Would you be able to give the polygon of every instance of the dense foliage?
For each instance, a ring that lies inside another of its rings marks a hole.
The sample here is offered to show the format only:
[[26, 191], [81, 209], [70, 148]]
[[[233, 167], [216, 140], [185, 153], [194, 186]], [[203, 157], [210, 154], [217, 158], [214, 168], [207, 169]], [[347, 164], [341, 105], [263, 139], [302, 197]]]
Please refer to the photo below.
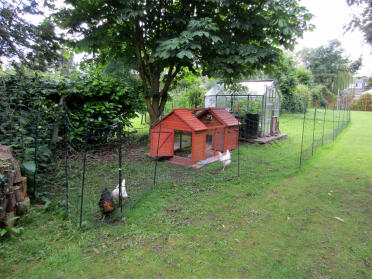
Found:
[[310, 89], [313, 85], [313, 78], [311, 73], [306, 69], [302, 67], [301, 68], [297, 68], [294, 61], [292, 57], [283, 56], [281, 61], [272, 67], [271, 74], [276, 84], [278, 90], [281, 96], [281, 109], [284, 111], [297, 112], [301, 112], [311, 99], [311, 94]]
[[50, 139], [50, 127], [47, 123], [53, 123], [55, 115], [54, 106], [52, 101], [48, 100], [49, 94], [54, 94], [59, 91], [64, 89], [54, 80], [45, 81], [39, 76], [27, 76], [22, 73], [17, 75], [6, 75], [1, 77], [0, 98], [0, 144], [10, 145], [16, 158], [22, 161], [23, 168], [30, 176], [35, 170], [35, 140], [38, 139], [39, 146], [38, 159], [40, 167], [46, 167], [46, 163], [50, 160], [51, 152], [49, 147]]
[[171, 88], [169, 93], [170, 99], [167, 104], [167, 112], [169, 109], [169, 103], [174, 107], [189, 107], [193, 108], [202, 107], [204, 104], [204, 95], [210, 88], [214, 86], [218, 81], [207, 78], [209, 77], [204, 76], [199, 72], [193, 73], [185, 69], [176, 79]]
[[360, 58], [355, 61], [350, 61], [345, 55], [339, 41], [333, 40], [326, 46], [321, 46], [315, 49], [305, 49], [299, 52], [298, 55], [305, 66], [298, 67], [292, 57], [283, 56], [279, 63], [272, 67], [270, 74], [274, 79], [281, 95], [282, 109], [286, 111], [303, 111], [304, 106], [311, 101], [319, 105], [324, 106], [333, 101], [339, 93], [343, 94], [344, 90], [348, 88], [353, 81], [352, 74], [356, 72], [362, 64]]
[[64, 58], [61, 54], [61, 40], [56, 36], [54, 26], [49, 20], [45, 19], [41, 24], [37, 25], [32, 24], [30, 20], [25, 17], [30, 16], [38, 17], [42, 16], [42, 12], [39, 6], [42, 2], [47, 5], [47, 1], [33, 0], [14, 0], [12, 1], [1, 1], [0, 6], [0, 64], [5, 62], [2, 58], [6, 58], [11, 61], [19, 61], [30, 68], [44, 70], [59, 63]]
[[[51, 156], [50, 147], [58, 143], [63, 135], [60, 130], [64, 128], [65, 112], [69, 115], [71, 124], [70, 128], [70, 139], [78, 142], [83, 137], [85, 126], [89, 126], [88, 133], [92, 135], [91, 141], [105, 141], [108, 136], [99, 129], [120, 121], [129, 126], [129, 119], [133, 117], [138, 110], [143, 110], [143, 105], [138, 96], [138, 84], [128, 76], [120, 80], [106, 77], [94, 71], [87, 73], [76, 73], [68, 79], [60, 79], [34, 74], [9, 74], [1, 76], [0, 99], [0, 144], [10, 145], [16, 153], [17, 158], [24, 162], [33, 161], [34, 157], [35, 138], [38, 139], [39, 162], [47, 162]], [[32, 172], [36, 168], [32, 163], [23, 165]]]
[[123, 122], [123, 125], [130, 125], [129, 119], [134, 117], [136, 112], [144, 110], [144, 104], [140, 96], [140, 86], [136, 80], [131, 78], [129, 74], [121, 79], [117, 79], [109, 76], [91, 72], [87, 74], [77, 74], [66, 82], [68, 89], [65, 96], [65, 105], [70, 116], [70, 120], [75, 127], [80, 127], [80, 132], [87, 124], [89, 128], [88, 133], [98, 137], [97, 141], [105, 140], [107, 135], [99, 133], [99, 130], [119, 121]]
[[361, 67], [361, 57], [355, 61], [351, 61], [345, 56], [344, 51], [341, 47], [341, 43], [337, 40], [331, 40], [327, 46], [323, 46], [313, 49], [307, 49], [302, 52], [302, 60], [313, 75], [315, 83], [324, 85], [335, 94], [337, 94], [338, 90], [343, 90], [349, 86], [351, 74], [353, 74]]
[[119, 1], [78, 1], [66, 0], [67, 5], [57, 16], [61, 26], [68, 28], [71, 32], [81, 35], [81, 39], [76, 44], [80, 49], [90, 51], [105, 57], [124, 58], [133, 62], [142, 80], [142, 89], [152, 123], [161, 114], [168, 99], [168, 91], [172, 82], [184, 67], [192, 71], [200, 67], [205, 74], [231, 79], [239, 79], [241, 74], [251, 74], [254, 70], [261, 69], [277, 60], [283, 48], [289, 49], [293, 47], [297, 37], [310, 27], [308, 23], [311, 16], [304, 7], [299, 6], [296, 0], [278, 1], [280, 0], [218, 1], [213, 0], [201, 1], [182, 0], [178, 1], [145, 1], [137, 0]]

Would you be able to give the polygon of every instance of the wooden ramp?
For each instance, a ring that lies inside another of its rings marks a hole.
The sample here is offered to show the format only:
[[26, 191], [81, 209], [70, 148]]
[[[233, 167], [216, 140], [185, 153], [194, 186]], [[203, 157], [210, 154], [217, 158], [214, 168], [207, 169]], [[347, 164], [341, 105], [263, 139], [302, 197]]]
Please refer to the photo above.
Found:
[[178, 156], [174, 156], [168, 160], [166, 161], [171, 164], [180, 165], [188, 167], [192, 167], [194, 169], [199, 169], [208, 164], [218, 161], [218, 156], [216, 156], [208, 158], [205, 160], [200, 161], [195, 164], [192, 164], [190, 159]]
[[[179, 156], [175, 156], [171, 157], [168, 159], [165, 161], [171, 164], [178, 165], [186, 167], [190, 167], [194, 169], [199, 169], [208, 164], [218, 161], [218, 155], [216, 155], [216, 156], [208, 158], [205, 160], [200, 161], [195, 164], [192, 164], [191, 160], [192, 159]], [[152, 157], [149, 152], [144, 155], [156, 160], [156, 158]]]

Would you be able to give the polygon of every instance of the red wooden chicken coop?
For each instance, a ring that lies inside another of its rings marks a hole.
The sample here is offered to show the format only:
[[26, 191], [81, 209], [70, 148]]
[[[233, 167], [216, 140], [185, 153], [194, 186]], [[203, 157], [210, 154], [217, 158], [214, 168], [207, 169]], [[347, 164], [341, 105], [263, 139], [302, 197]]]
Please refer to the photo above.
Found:
[[151, 147], [150, 156], [155, 158], [162, 157], [171, 157], [170, 162], [187, 165], [191, 165], [197, 162], [216, 155], [218, 151], [223, 152], [237, 148], [238, 144], [239, 130], [240, 122], [224, 108], [205, 108], [191, 109], [183, 108], [181, 109], [175, 109], [155, 124], [151, 132]]

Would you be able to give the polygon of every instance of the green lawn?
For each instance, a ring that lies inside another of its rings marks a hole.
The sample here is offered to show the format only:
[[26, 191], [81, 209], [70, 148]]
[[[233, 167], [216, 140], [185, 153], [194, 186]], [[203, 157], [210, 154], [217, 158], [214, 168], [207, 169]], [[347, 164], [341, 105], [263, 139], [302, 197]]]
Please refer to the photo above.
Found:
[[[298, 172], [301, 131], [301, 115], [282, 115], [280, 124], [282, 131], [288, 133], [288, 139], [267, 146], [243, 145], [233, 153], [233, 163], [222, 173], [219, 164], [213, 164], [197, 171], [170, 166], [162, 161], [157, 166], [158, 178], [157, 187], [152, 190], [153, 162], [141, 156], [145, 149], [135, 152], [125, 166], [124, 174], [128, 181], [128, 192], [134, 198], [125, 207], [126, 225], [120, 224], [101, 225], [81, 233], [76, 230], [76, 217], [70, 222], [61, 221], [58, 210], [52, 206], [46, 211], [34, 210], [22, 220], [25, 230], [21, 237], [6, 240], [0, 243], [0, 278], [372, 278], [371, 216], [372, 174], [372, 114], [365, 112], [352, 112], [352, 124], [337, 137], [335, 141], [319, 149], [320, 141], [330, 142], [333, 138], [333, 116], [326, 122], [324, 138], [320, 112], [317, 112], [314, 157], [305, 162], [302, 169]], [[115, 184], [116, 166], [114, 162], [92, 162], [88, 165], [87, 186], [88, 206], [85, 213], [88, 228], [97, 218], [97, 194], [102, 187]], [[306, 129], [304, 140], [305, 160], [312, 154], [312, 129]], [[72, 178], [72, 198], [78, 199], [79, 175]], [[306, 125], [314, 125], [309, 110]], [[238, 162], [240, 166], [240, 178], [236, 177]], [[72, 207], [71, 215], [75, 214]]]

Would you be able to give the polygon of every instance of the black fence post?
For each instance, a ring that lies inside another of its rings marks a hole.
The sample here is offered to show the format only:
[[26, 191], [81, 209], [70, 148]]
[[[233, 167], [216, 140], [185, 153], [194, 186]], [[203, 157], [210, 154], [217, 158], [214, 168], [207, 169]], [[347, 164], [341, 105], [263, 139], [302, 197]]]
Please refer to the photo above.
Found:
[[36, 115], [35, 123], [34, 136], [34, 160], [35, 168], [33, 176], [33, 194], [36, 199], [37, 194], [36, 190], [37, 178], [38, 162], [37, 158], [38, 148], [39, 128], [39, 110]]
[[343, 110], [343, 120], [342, 118], [343, 124], [343, 130], [346, 126], [345, 116], [346, 112], [345, 105], [344, 103]]
[[314, 149], [315, 133], [316, 119], [317, 107], [315, 106], [314, 116], [313, 125], [313, 131], [312, 146], [312, 155], [313, 157]]
[[66, 200], [65, 204], [66, 208], [66, 216], [68, 220], [69, 218], [69, 170], [68, 172], [69, 166], [69, 123], [68, 116], [66, 113], [65, 122], [65, 180], [66, 186], [65, 184], [66, 190]]
[[334, 116], [335, 112], [335, 104], [333, 107], [333, 122], [332, 120], [333, 126], [333, 130], [332, 128], [333, 132], [333, 142], [335, 139], [335, 114]]
[[351, 118], [351, 109], [350, 104], [348, 109], [349, 113], [349, 119], [348, 120], [350, 124]]
[[336, 136], [338, 136], [339, 132], [340, 118], [340, 110], [338, 105], [337, 113], [338, 117], [337, 118], [337, 131]]
[[344, 127], [348, 126], [347, 125], [347, 110], [345, 105], [344, 110]]
[[[159, 149], [161, 133], [162, 123], [162, 115], [160, 115], [158, 119], [158, 121], [160, 121], [159, 127], [158, 138], [157, 147], [157, 151], [155, 161], [154, 178], [153, 177], [154, 183], [154, 189], [156, 186], [157, 170], [157, 166], [159, 154]], [[150, 138], [151, 136], [151, 130], [150, 132]], [[155, 124], [154, 122], [153, 124]]]
[[79, 226], [81, 229], [82, 225], [83, 205], [84, 199], [84, 190], [85, 184], [86, 166], [87, 147], [87, 135], [88, 125], [86, 124], [84, 136], [84, 140], [83, 155], [83, 170], [82, 179], [81, 192], [80, 211], [80, 219]]
[[119, 143], [118, 141], [119, 147], [119, 168], [119, 205], [121, 213], [121, 215], [123, 211], [122, 196], [122, 189], [121, 185], [122, 177], [122, 124], [123, 123], [119, 122], [117, 128], [118, 126], [118, 137]]
[[323, 120], [323, 124], [322, 139], [322, 147], [324, 144], [324, 140], [325, 128], [326, 116], [327, 110], [327, 106], [326, 104], [325, 108]]
[[[238, 126], [238, 135], [237, 139], [238, 143], [238, 176], [240, 179], [240, 126]], [[240, 113], [239, 111], [238, 114]]]
[[303, 153], [303, 149], [304, 133], [305, 128], [306, 114], [307, 106], [304, 106], [304, 110], [303, 125], [302, 135], [301, 144], [300, 159], [300, 161], [299, 168], [303, 167], [302, 166], [302, 161]]

